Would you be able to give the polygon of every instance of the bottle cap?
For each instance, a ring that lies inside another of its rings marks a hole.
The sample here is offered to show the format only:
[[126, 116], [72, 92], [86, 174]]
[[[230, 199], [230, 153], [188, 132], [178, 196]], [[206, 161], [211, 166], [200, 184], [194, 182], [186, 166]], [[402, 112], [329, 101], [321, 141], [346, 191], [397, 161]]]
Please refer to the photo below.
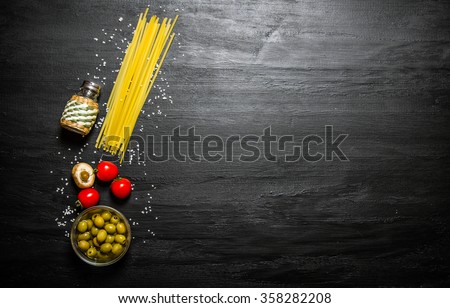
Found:
[[81, 89], [83, 88], [88, 89], [97, 94], [98, 95], [99, 95], [101, 90], [101, 86], [93, 82], [88, 80], [84, 80], [82, 86], [79, 88]]

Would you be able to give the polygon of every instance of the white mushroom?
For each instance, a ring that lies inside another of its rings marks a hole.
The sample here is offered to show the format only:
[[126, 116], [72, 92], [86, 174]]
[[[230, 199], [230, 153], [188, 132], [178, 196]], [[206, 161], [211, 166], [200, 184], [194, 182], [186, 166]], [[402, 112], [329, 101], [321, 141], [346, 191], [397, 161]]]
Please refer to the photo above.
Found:
[[77, 186], [82, 189], [92, 187], [94, 183], [95, 179], [95, 174], [93, 169], [89, 164], [85, 163], [78, 163], [73, 167], [72, 172], [72, 176]]

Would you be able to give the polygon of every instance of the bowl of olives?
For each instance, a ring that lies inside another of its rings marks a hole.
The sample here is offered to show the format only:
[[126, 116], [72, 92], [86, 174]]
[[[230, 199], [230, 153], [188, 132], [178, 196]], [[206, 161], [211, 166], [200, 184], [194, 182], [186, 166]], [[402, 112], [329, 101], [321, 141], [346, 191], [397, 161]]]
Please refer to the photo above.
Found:
[[76, 254], [85, 262], [91, 265], [98, 266], [105, 266], [113, 264], [122, 258], [126, 253], [131, 243], [131, 231], [129, 223], [123, 214], [108, 206], [98, 205], [86, 209], [80, 213], [73, 223], [70, 236], [72, 247]]

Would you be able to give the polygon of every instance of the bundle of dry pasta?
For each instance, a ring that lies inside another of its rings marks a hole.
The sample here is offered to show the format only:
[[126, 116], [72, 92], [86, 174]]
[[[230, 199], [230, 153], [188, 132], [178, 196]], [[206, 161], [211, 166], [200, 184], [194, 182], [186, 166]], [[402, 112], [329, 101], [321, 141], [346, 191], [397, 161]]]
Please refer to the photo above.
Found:
[[114, 155], [119, 155], [122, 163], [132, 133], [142, 108], [158, 75], [158, 73], [161, 67], [175, 35], [172, 31], [178, 17], [177, 15], [174, 20], [164, 18], [161, 23], [158, 17], [154, 16], [147, 20], [148, 8], [145, 12], [140, 14], [133, 38], [128, 47], [110, 96], [107, 105], [108, 111], [96, 142], [96, 147], [104, 150]]

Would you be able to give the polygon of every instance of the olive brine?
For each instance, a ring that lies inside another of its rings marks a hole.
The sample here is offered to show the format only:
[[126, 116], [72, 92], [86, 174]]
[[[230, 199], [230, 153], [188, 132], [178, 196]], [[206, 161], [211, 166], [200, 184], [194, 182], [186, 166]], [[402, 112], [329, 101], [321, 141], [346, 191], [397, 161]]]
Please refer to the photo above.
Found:
[[114, 259], [119, 256], [127, 245], [127, 237], [128, 231], [126, 225], [119, 216], [116, 215], [107, 210], [101, 212], [92, 214], [79, 222], [77, 226], [77, 248], [89, 258], [101, 261], [108, 261]]

